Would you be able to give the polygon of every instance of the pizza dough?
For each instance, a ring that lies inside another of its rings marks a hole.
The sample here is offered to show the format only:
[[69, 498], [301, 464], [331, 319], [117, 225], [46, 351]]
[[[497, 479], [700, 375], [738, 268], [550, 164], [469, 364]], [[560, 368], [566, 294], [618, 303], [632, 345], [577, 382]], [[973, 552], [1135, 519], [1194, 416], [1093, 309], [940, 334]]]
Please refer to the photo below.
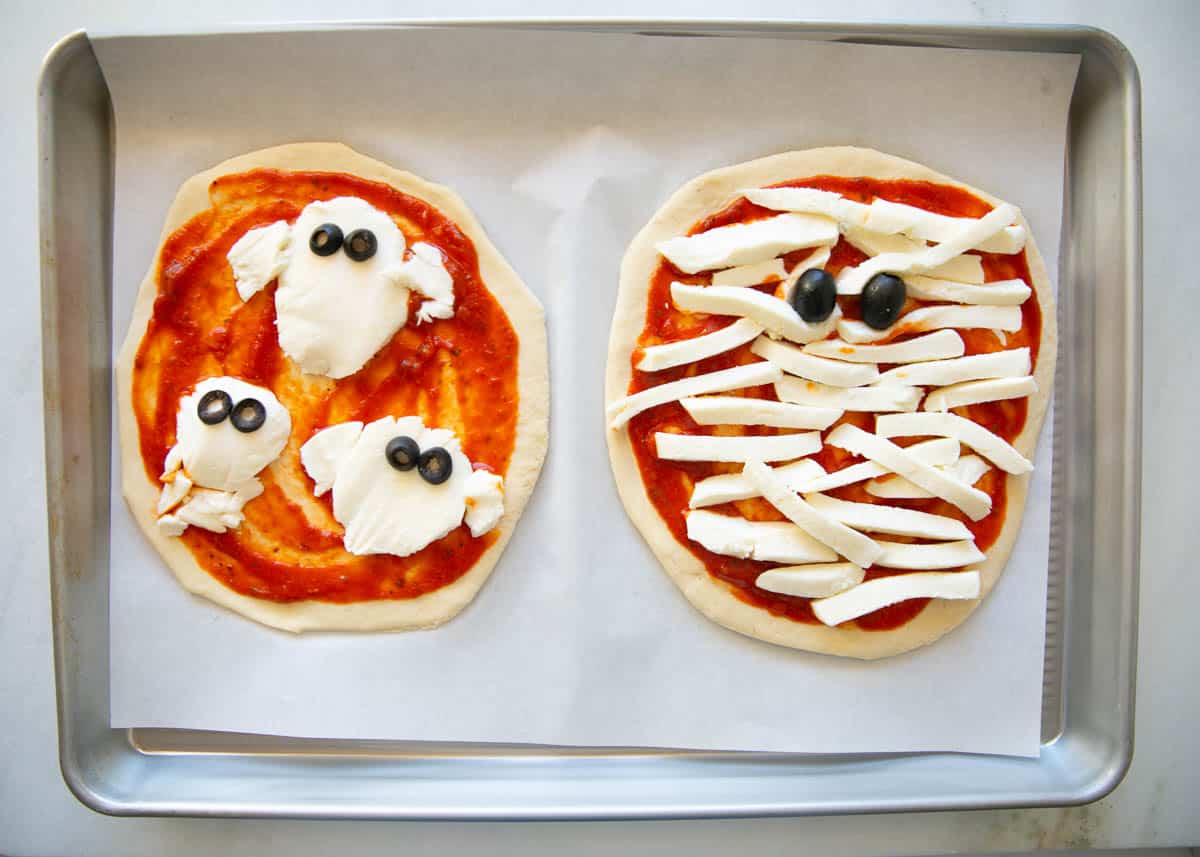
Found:
[[[502, 553], [538, 478], [547, 447], [549, 395], [548, 358], [544, 312], [538, 301], [496, 249], [462, 199], [448, 189], [364, 156], [338, 143], [298, 143], [261, 150], [228, 160], [188, 180], [181, 188], [168, 213], [155, 259], [141, 286], [117, 365], [118, 406], [123, 494], [138, 525], [185, 588], [262, 624], [294, 632], [310, 630], [403, 630], [435, 627], [456, 615], [474, 598]], [[348, 603], [314, 600], [279, 602], [244, 595], [228, 587], [199, 565], [186, 544], [161, 532], [156, 523], [155, 508], [161, 486], [148, 477], [139, 447], [139, 431], [133, 408], [132, 392], [135, 357], [150, 322], [158, 292], [159, 258], [168, 238], [187, 221], [210, 207], [209, 185], [217, 178], [260, 168], [341, 173], [388, 185], [437, 208], [473, 242], [483, 283], [503, 309], [519, 339], [517, 382], [519, 397], [515, 442], [504, 478], [504, 510], [495, 539], [467, 572], [449, 584], [414, 598], [369, 600]]]
[[[673, 536], [649, 498], [626, 430], [610, 430], [606, 419], [605, 430], [616, 485], [627, 512], [674, 583], [697, 610], [719, 624], [757, 639], [798, 649], [859, 658], [877, 658], [898, 654], [930, 643], [965, 621], [996, 583], [1005, 567], [1019, 530], [1030, 476], [1007, 476], [1007, 511], [1001, 532], [980, 565], [981, 597], [977, 600], [933, 600], [915, 618], [892, 630], [864, 630], [851, 625], [834, 627], [799, 622], [777, 616], [735, 597], [724, 583], [710, 575], [702, 562]], [[738, 198], [743, 190], [819, 175], [919, 180], [963, 188], [988, 203], [999, 206], [999, 199], [913, 162], [871, 150], [852, 147], [833, 147], [785, 153], [712, 171], [693, 180], [676, 192], [632, 241], [622, 263], [617, 303], [610, 335], [604, 399], [610, 403], [626, 395], [632, 378], [631, 354], [644, 327], [650, 282], [662, 258], [656, 244], [687, 233], [694, 224]], [[1029, 398], [1025, 426], [1012, 445], [1031, 460], [1052, 389], [1057, 343], [1054, 298], [1046, 269], [1027, 224], [1020, 220], [1029, 235], [1025, 249], [1032, 285], [1042, 312], [1040, 348], [1034, 375], [1039, 391]]]

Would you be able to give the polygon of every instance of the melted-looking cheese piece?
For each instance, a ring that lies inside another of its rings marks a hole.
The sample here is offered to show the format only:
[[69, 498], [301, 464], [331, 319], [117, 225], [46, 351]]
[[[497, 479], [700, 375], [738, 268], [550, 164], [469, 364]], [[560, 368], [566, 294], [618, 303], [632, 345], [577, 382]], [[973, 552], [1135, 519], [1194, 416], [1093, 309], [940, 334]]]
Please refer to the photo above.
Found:
[[883, 330], [877, 330], [860, 321], [842, 319], [838, 325], [839, 334], [846, 340], [856, 343], [874, 342], [894, 336], [898, 330], [905, 333], [952, 328], [961, 329], [987, 329], [1011, 331], [1019, 330], [1022, 324], [1021, 307], [1011, 306], [938, 306], [919, 307], [899, 318], [895, 324]]
[[[869, 494], [885, 499], [925, 499], [933, 497], [931, 493], [917, 486], [900, 476], [892, 475], [884, 478], [872, 479], [863, 487]], [[941, 467], [943, 471], [965, 484], [973, 486], [991, 468], [985, 460], [975, 455], [965, 455], [954, 462]], [[913, 451], [919, 444], [906, 448]], [[926, 441], [932, 443], [937, 441]]]
[[837, 560], [837, 554], [790, 522], [763, 522], [728, 516], [702, 510], [696, 510], [686, 513], [687, 537], [712, 552], [723, 555], [768, 562], [792, 563], [796, 564], [830, 562]]
[[988, 402], [1022, 398], [1037, 392], [1037, 384], [1032, 376], [1004, 378], [969, 381], [939, 388], [930, 392], [924, 401], [924, 409], [928, 411], [946, 411], [953, 408]]
[[855, 619], [896, 603], [916, 598], [973, 599], [980, 597], [981, 581], [978, 571], [940, 572], [904, 574], [872, 579], [833, 596], [815, 601], [812, 605], [815, 615], [826, 625], [834, 626]]
[[825, 430], [842, 416], [843, 410], [816, 407], [745, 397], [720, 395], [680, 399], [680, 403], [698, 425], [755, 425], [782, 428], [809, 429]]
[[[954, 414], [922, 412], [911, 414], [882, 415], [876, 419], [876, 431], [879, 437], [884, 438], [903, 436], [932, 436], [951, 437], [968, 446], [1006, 472], [1017, 475], [1030, 472], [1034, 466], [1005, 440], [977, 423]], [[929, 486], [920, 485], [930, 490]]]
[[824, 340], [806, 345], [803, 351], [815, 355], [855, 363], [888, 363], [897, 364], [930, 361], [962, 356], [966, 352], [962, 337], [953, 330], [941, 330], [902, 342], [880, 345], [860, 345], [837, 340]]
[[656, 249], [678, 269], [688, 274], [757, 263], [798, 249], [836, 243], [838, 236], [837, 223], [827, 217], [798, 214], [783, 214], [768, 219], [719, 227], [691, 236], [679, 236], [659, 243]]
[[227, 255], [234, 275], [236, 288], [243, 301], [248, 301], [286, 268], [289, 261], [292, 236], [291, 226], [285, 221], [280, 220], [263, 227], [249, 230], [233, 244]]
[[1031, 295], [1031, 288], [1018, 278], [979, 285], [910, 274], [904, 278], [907, 294], [911, 298], [930, 301], [944, 301], [971, 305], [1016, 306], [1022, 304]]
[[762, 333], [763, 328], [751, 319], [741, 318], [726, 327], [711, 333], [688, 339], [647, 347], [636, 365], [640, 371], [657, 371], [698, 361], [730, 350], [750, 341]]
[[954, 540], [973, 539], [970, 530], [958, 519], [904, 508], [870, 503], [859, 503], [842, 500], [819, 494], [805, 494], [805, 500], [817, 511], [854, 529], [863, 531], [932, 539]]
[[911, 411], [916, 410], [923, 392], [915, 386], [905, 386], [894, 383], [866, 387], [846, 388], [833, 387], [792, 377], [785, 377], [775, 382], [775, 393], [780, 400], [800, 404], [840, 409], [846, 411], [871, 412]]
[[810, 455], [820, 450], [822, 445], [819, 432], [806, 432], [768, 436], [705, 436], [658, 432], [655, 436], [656, 453], [659, 458], [678, 461], [729, 462], [764, 461], [788, 461]]
[[1031, 370], [1030, 349], [1026, 347], [972, 355], [950, 359], [901, 365], [880, 375], [877, 383], [881, 386], [896, 384], [915, 386], [946, 386], [971, 380], [1027, 376]]
[[634, 416], [650, 408], [688, 397], [710, 393], [723, 392], [771, 383], [784, 377], [782, 371], [769, 362], [761, 361], [701, 375], [696, 375], [646, 389], [622, 398], [610, 403], [606, 411], [611, 429], [619, 429], [628, 423]]
[[956, 541], [927, 544], [915, 544], [878, 541], [883, 550], [877, 564], [884, 567], [907, 570], [928, 570], [960, 567], [981, 561], [986, 557], [970, 539]]
[[718, 271], [712, 275], [711, 285], [718, 286], [747, 287], [783, 280], [788, 276], [782, 259], [775, 258], [762, 262]]
[[738, 287], [696, 286], [675, 282], [671, 286], [672, 298], [677, 307], [685, 311], [738, 316], [752, 319], [773, 335], [804, 343], [823, 338], [833, 330], [842, 315], [837, 307], [827, 321], [813, 324], [803, 321], [792, 306], [782, 299], [751, 289]]
[[791, 375], [819, 382], [826, 385], [840, 387], [856, 387], [872, 383], [880, 376], [876, 365], [850, 363], [807, 354], [796, 346], [760, 337], [751, 346], [751, 352], [770, 361]]
[[[796, 490], [801, 493], [820, 493], [888, 474], [888, 469], [873, 461], [864, 461], [816, 478], [799, 486]], [[958, 459], [960, 451], [958, 442], [951, 438], [939, 438], [917, 443], [905, 448], [908, 453], [921, 462], [932, 465], [948, 465]]]
[[[690, 508], [699, 508], [758, 497], [760, 493], [756, 485], [742, 472], [719, 474], [706, 478], [694, 484], [689, 503]], [[797, 491], [804, 484], [824, 475], [825, 471], [816, 461], [807, 458], [774, 468], [775, 472], [792, 490]]]
[[862, 582], [864, 577], [864, 569], [851, 563], [842, 562], [778, 567], [759, 574], [754, 585], [766, 591], [801, 597], [822, 598], [836, 594]]

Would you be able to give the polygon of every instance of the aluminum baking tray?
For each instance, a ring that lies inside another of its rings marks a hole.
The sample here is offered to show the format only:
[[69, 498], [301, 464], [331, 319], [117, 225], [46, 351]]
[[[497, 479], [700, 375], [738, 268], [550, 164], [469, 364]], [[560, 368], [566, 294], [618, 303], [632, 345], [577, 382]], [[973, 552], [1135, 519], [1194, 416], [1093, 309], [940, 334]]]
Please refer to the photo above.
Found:
[[[84, 804], [109, 814], [425, 819], [573, 819], [796, 815], [1062, 805], [1092, 802], [1115, 788], [1132, 759], [1140, 497], [1141, 227], [1140, 93], [1136, 65], [1122, 44], [1104, 31], [1082, 27], [813, 24], [778, 21], [521, 21], [394, 22], [370, 27], [441, 26], [604, 31], [659, 35], [746, 36], [996, 50], [1078, 53], [1082, 60], [1070, 110], [1059, 302], [1060, 342], [1042, 751], [1038, 760], [957, 754], [807, 755], [306, 740], [168, 730], [113, 730], [109, 725], [108, 614], [112, 316], [111, 299], [114, 138], [111, 100], [88, 34], [66, 36], [47, 56], [39, 83], [40, 193], [45, 416], [50, 562], [61, 766], [65, 782]], [[356, 24], [287, 27], [275, 32], [336, 33]]]

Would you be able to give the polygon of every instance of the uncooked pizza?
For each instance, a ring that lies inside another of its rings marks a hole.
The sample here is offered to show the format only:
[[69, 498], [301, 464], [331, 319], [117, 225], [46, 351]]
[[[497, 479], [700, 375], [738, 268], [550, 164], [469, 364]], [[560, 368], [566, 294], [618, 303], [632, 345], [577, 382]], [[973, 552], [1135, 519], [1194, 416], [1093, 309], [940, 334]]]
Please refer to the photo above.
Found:
[[707, 173], [679, 190], [635, 238], [624, 259], [608, 354], [606, 427], [612, 466], [624, 506], [669, 575], [692, 604], [717, 623], [759, 639], [800, 649], [866, 658], [896, 654], [931, 642], [965, 620], [999, 580], [1020, 527], [1036, 442], [1051, 390], [1055, 359], [1055, 317], [1051, 286], [1028, 226], [1017, 207], [917, 164], [870, 150], [839, 147], [787, 153]]
[[545, 329], [542, 307], [496, 250], [462, 200], [452, 192], [333, 144], [295, 144], [235, 158], [186, 182], [170, 210], [159, 250], [143, 284], [118, 364], [119, 411], [124, 495], [141, 528], [186, 588], [264, 624], [294, 631], [314, 629], [370, 630], [427, 628], [446, 622], [473, 599], [499, 558], [537, 479], [547, 444], [548, 385]]

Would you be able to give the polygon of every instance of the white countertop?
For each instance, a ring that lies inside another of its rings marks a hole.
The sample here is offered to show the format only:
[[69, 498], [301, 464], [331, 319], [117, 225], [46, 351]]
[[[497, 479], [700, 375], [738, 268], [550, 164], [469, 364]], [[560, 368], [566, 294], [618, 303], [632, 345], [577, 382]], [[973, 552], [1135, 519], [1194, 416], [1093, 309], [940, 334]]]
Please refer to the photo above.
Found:
[[[823, 854], [881, 854], [1200, 844], [1200, 744], [1194, 728], [1200, 717], [1200, 651], [1193, 620], [1200, 582], [1191, 561], [1200, 544], [1186, 473], [1195, 456], [1188, 444], [1200, 416], [1194, 389], [1200, 358], [1189, 354], [1200, 320], [1195, 267], [1185, 263], [1184, 251], [1197, 241], [1195, 221], [1186, 215], [1200, 196], [1200, 177], [1194, 165], [1200, 131], [1200, 59], [1193, 40], [1200, 27], [1200, 5], [1186, 1], [1131, 4], [1124, 0], [912, 0], [904, 4], [873, 0], [845, 8], [812, 0], [749, 0], [736, 4], [619, 0], [570, 4], [541, 0], [492, 4], [476, 0], [401, 3], [373, 0], [320, 3], [315, 0], [209, 0], [172, 9], [151, 0], [5, 0], [6, 24], [0, 37], [3, 120], [0, 124], [2, 234], [11, 254], [5, 284], [10, 306], [0, 316], [0, 351], [11, 408], [1, 461], [10, 487], [0, 499], [10, 557], [0, 585], [0, 855], [313, 855], [335, 853], [659, 853], [774, 853], [796, 849]], [[828, 20], [839, 12], [863, 20], [988, 21], [1084, 23], [1110, 30], [1128, 46], [1142, 71], [1145, 214], [1145, 391], [1142, 564], [1136, 752], [1128, 777], [1109, 798], [1083, 808], [840, 818], [727, 821], [554, 824], [369, 823], [180, 819], [113, 819], [96, 814], [79, 804], [60, 780], [57, 757], [43, 481], [39, 285], [37, 259], [35, 82], [44, 52], [62, 35], [79, 27], [104, 33], [202, 29], [232, 22], [491, 15], [552, 16], [568, 10], [591, 16], [770, 17]]]

